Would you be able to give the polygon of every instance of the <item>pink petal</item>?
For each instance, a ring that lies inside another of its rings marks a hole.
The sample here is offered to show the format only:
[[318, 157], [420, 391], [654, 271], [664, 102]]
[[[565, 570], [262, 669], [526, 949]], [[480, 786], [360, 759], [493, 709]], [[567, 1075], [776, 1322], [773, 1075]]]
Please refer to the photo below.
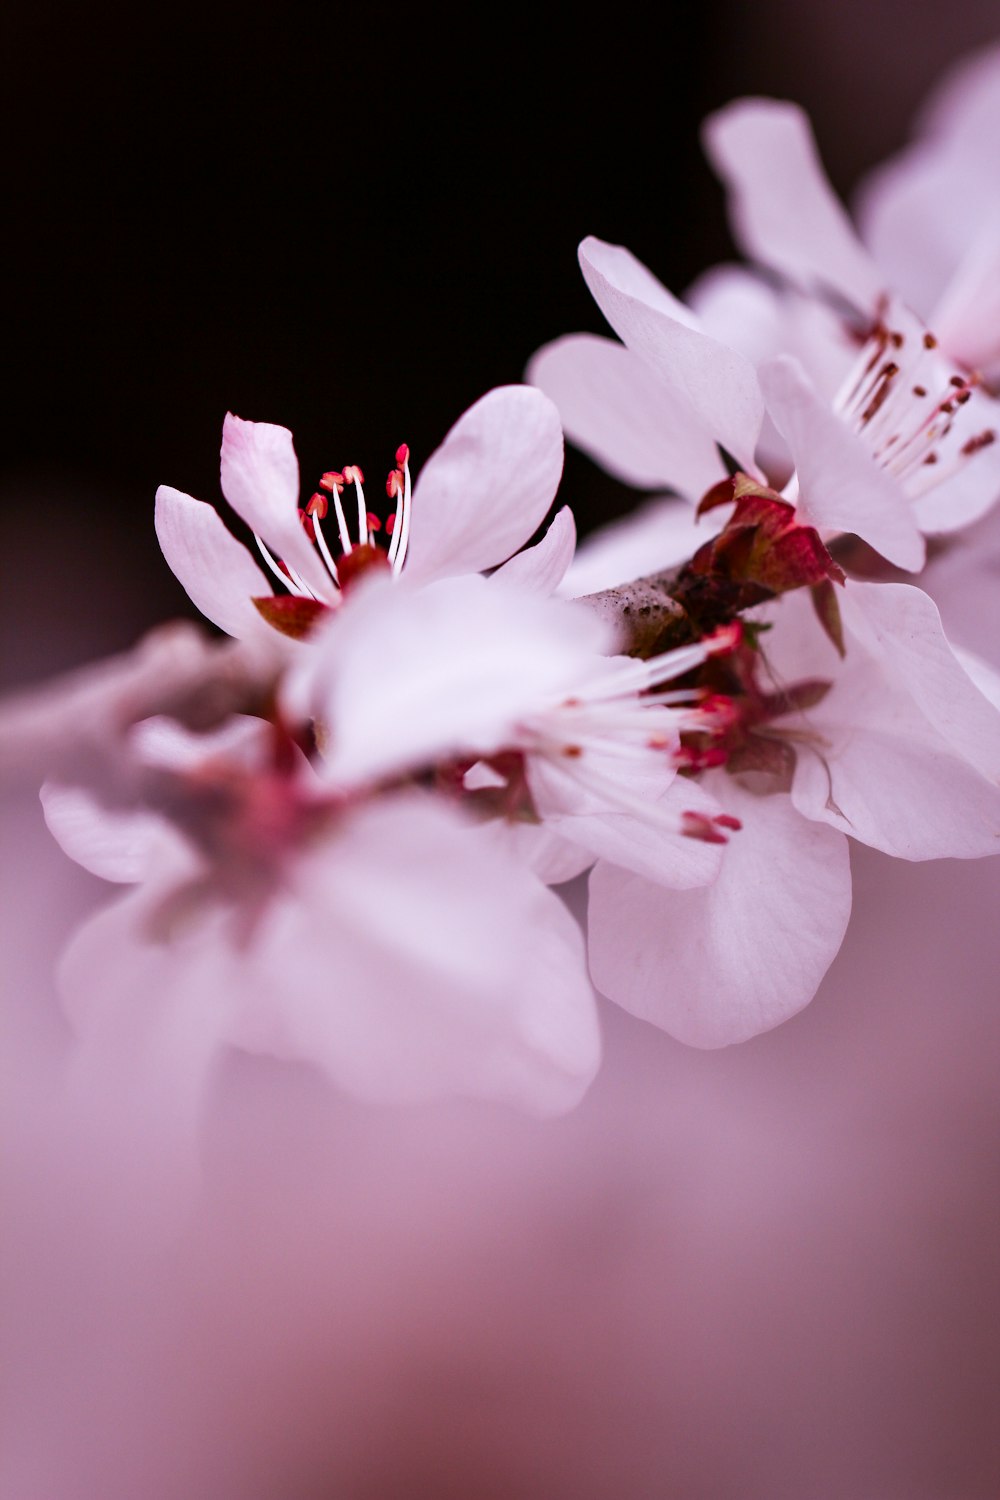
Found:
[[946, 741], [965, 759], [994, 782], [1000, 782], [1000, 714], [970, 679], [946, 637], [936, 605], [922, 590], [903, 584], [876, 584], [852, 582], [847, 589], [847, 625], [869, 651], [882, 656], [888, 677], [906, 686], [914, 701]]
[[354, 591], [333, 619], [299, 651], [283, 699], [294, 718], [308, 711], [321, 719], [330, 734], [322, 769], [333, 779], [348, 786], [459, 754], [486, 755], [510, 743], [513, 724], [581, 681], [592, 668], [593, 654], [609, 643], [609, 633], [590, 611], [570, 603], [500, 585], [474, 574], [414, 587], [411, 580], [377, 577]]
[[697, 313], [706, 332], [744, 353], [757, 366], [777, 354], [791, 354], [800, 360], [817, 390], [833, 399], [857, 356], [857, 347], [840, 317], [824, 304], [787, 287], [777, 290], [759, 275], [740, 266], [722, 264], [708, 269], [688, 290], [686, 298]]
[[863, 311], [872, 311], [884, 286], [883, 277], [859, 241], [848, 216], [830, 188], [821, 165], [807, 117], [796, 105], [767, 99], [745, 99], [729, 105], [706, 120], [703, 139], [709, 159], [729, 190], [730, 219], [735, 237], [746, 254], [781, 273], [805, 290], [834, 291]]
[[155, 521], [156, 533], [166, 561], [200, 612], [229, 634], [238, 638], [271, 637], [276, 633], [267, 626], [251, 601], [255, 597], [270, 595], [274, 590], [245, 547], [230, 534], [214, 508], [170, 487], [161, 485], [156, 492]]
[[967, 247], [929, 317], [930, 324], [948, 354], [970, 369], [989, 372], [1000, 363], [1000, 210], [994, 208]]
[[667, 291], [626, 249], [589, 237], [580, 244], [579, 255], [584, 277], [603, 314], [627, 347], [644, 359], [659, 375], [671, 406], [671, 427], [690, 420], [700, 427], [702, 435], [722, 444], [745, 468], [751, 469], [763, 415], [763, 403], [752, 365], [744, 356], [703, 332], [694, 314]]
[[[689, 838], [680, 831], [683, 811], [700, 811], [711, 817], [722, 810], [715, 800], [685, 778], [678, 778], [662, 751], [638, 762], [588, 751], [590, 765], [603, 779], [588, 797], [587, 788], [555, 759], [528, 756], [526, 771], [533, 801], [547, 828], [591, 854], [670, 888], [681, 889], [704, 886], [717, 877], [724, 847]], [[635, 804], [648, 808], [648, 816], [615, 810], [615, 789]]]
[[502, 822], [498, 820], [489, 826], [492, 834], [511, 854], [530, 869], [547, 885], [561, 884], [577, 877], [593, 865], [596, 856], [590, 851], [562, 837], [555, 829], [544, 823]]
[[176, 922], [169, 941], [158, 940], [163, 903], [183, 880], [197, 876], [198, 864], [177, 842], [159, 852], [154, 876], [89, 919], [75, 934], [58, 966], [59, 987], [76, 1036], [71, 1064], [75, 1087], [86, 1090], [87, 1129], [98, 1125], [94, 1117], [107, 1108], [113, 1122], [116, 1108], [126, 1107], [130, 1128], [126, 1138], [118, 1131], [104, 1144], [117, 1170], [135, 1169], [137, 1157], [160, 1176], [157, 1191], [168, 1204], [176, 1192], [188, 1200], [198, 1181], [198, 1125], [213, 1072], [233, 1030], [233, 1011], [240, 994], [230, 983], [222, 912], [202, 904], [197, 924]]
[[106, 809], [84, 789], [47, 782], [41, 788], [40, 794], [46, 825], [61, 848], [72, 860], [99, 877], [112, 882], [135, 883], [142, 879], [163, 840], [172, 837], [169, 827], [161, 817], [151, 812], [125, 813]]
[[591, 875], [588, 925], [591, 972], [598, 989], [629, 1011], [693, 1046], [717, 1047], [744, 1040], [781, 1023], [809, 1002], [840, 946], [850, 913], [850, 873], [846, 838], [800, 817], [785, 794], [756, 797], [730, 777], [712, 777], [708, 787], [744, 826], [730, 837], [716, 882], [699, 890], [670, 891], [601, 861]]
[[564, 336], [538, 351], [529, 365], [526, 377], [555, 401], [568, 438], [610, 473], [639, 488], [673, 488], [697, 499], [725, 472], [713, 438], [703, 427], [692, 423], [686, 407], [673, 400], [647, 362], [617, 342], [587, 334]]
[[792, 454], [799, 483], [798, 509], [803, 520], [825, 531], [855, 532], [895, 565], [913, 572], [923, 566], [925, 547], [904, 490], [879, 467], [858, 438], [814, 390], [798, 362], [786, 355], [763, 364], [760, 376], [769, 411]]
[[258, 534], [277, 557], [295, 569], [319, 598], [328, 600], [334, 597], [335, 588], [322, 562], [307, 537], [299, 518], [299, 469], [290, 431], [274, 424], [246, 421], [228, 413], [224, 422], [221, 456], [221, 486], [227, 501], [254, 532]]
[[562, 435], [557, 410], [544, 394], [527, 386], [507, 386], [489, 392], [461, 417], [425, 464], [414, 487], [412, 526], [406, 564], [407, 576], [424, 581], [440, 576], [477, 572], [497, 566], [523, 546], [541, 524], [555, 496], [563, 466]]
[[348, 1091], [378, 1101], [415, 1101], [456, 1094], [488, 1096], [542, 1114], [568, 1109], [578, 1101], [597, 1069], [600, 1043], [579, 930], [563, 906], [526, 868], [441, 802], [413, 793], [370, 804], [345, 818], [334, 837], [302, 860], [294, 872], [294, 891], [280, 901], [245, 955], [232, 954], [233, 980], [246, 979], [240, 1042], [253, 1050], [315, 1063]]
[[542, 539], [532, 547], [526, 548], [496, 570], [492, 577], [525, 590], [551, 595], [557, 590], [572, 562], [576, 545], [576, 528], [572, 512], [568, 506], [563, 506], [556, 514]]
[[982, 220], [981, 185], [973, 165], [956, 158], [955, 153], [934, 150], [922, 144], [877, 169], [863, 184], [857, 201], [857, 215], [862, 236], [898, 295], [929, 323], [935, 307], [955, 273], [969, 243], [974, 240]]
[[791, 682], [804, 676], [830, 679], [833, 686], [819, 705], [786, 721], [796, 733], [797, 763], [791, 796], [802, 815], [828, 824], [873, 847], [902, 858], [976, 857], [1000, 851], [1000, 712], [974, 682], [946, 640], [933, 602], [920, 590], [907, 585], [852, 583], [839, 595], [848, 651], [842, 663], [808, 616], [808, 602], [786, 599], [764, 646], [770, 669], [782, 680]]

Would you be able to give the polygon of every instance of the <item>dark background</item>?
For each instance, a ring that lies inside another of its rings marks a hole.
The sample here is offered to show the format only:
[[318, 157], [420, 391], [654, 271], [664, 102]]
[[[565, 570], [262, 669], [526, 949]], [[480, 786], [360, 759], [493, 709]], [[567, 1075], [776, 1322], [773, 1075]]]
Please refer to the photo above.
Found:
[[[3, 616], [8, 679], [21, 680], [124, 645], [159, 618], [192, 611], [159, 555], [152, 528], [152, 497], [159, 481], [215, 500], [221, 420], [226, 409], [293, 428], [307, 486], [327, 467], [358, 461], [376, 483], [404, 439], [418, 467], [458, 415], [490, 386], [519, 379], [534, 348], [563, 332], [603, 326], [576, 268], [575, 245], [589, 231], [628, 245], [676, 290], [729, 250], [720, 192], [699, 153], [698, 122], [710, 109], [743, 92], [793, 96], [810, 109], [833, 181], [845, 193], [861, 172], [904, 141], [912, 113], [947, 61], [1000, 31], [995, 3], [794, 4], [794, 0], [604, 7], [599, 27], [542, 7], [443, 9], [259, 4], [238, 11], [186, 1], [147, 10], [119, 3], [26, 5], [16, 0], [2, 11], [4, 204], [8, 207], [5, 342], [9, 379], [0, 474], [3, 515]], [[585, 528], [624, 507], [630, 498], [582, 459], [571, 455], [563, 490]]]

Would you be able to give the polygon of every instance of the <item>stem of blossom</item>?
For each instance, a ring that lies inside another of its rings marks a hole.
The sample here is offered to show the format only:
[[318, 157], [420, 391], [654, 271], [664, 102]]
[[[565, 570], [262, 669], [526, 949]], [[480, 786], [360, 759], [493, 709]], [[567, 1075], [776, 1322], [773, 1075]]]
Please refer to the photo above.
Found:
[[627, 655], [645, 659], [698, 639], [705, 633], [675, 596], [683, 587], [684, 568], [655, 573], [621, 585], [584, 596], [579, 600], [606, 621], [610, 621], [619, 632], [619, 649]]

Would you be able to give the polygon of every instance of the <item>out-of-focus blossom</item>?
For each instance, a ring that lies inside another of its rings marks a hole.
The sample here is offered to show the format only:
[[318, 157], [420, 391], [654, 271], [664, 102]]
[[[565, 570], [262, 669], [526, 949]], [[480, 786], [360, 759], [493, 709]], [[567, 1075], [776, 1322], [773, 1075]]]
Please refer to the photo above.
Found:
[[876, 169], [864, 180], [858, 196], [857, 217], [862, 239], [908, 303], [933, 327], [950, 353], [994, 382], [1000, 375], [1000, 167], [996, 147], [1000, 124], [1000, 49], [995, 44], [955, 65], [932, 95], [919, 120], [912, 145]]
[[[562, 435], [555, 407], [536, 390], [515, 386], [493, 389], [462, 416], [424, 466], [411, 494], [409, 449], [400, 446], [386, 488], [395, 509], [384, 524], [368, 507], [362, 472], [355, 464], [323, 475], [316, 493], [299, 509], [299, 469], [288, 429], [227, 416], [223, 431], [220, 485], [229, 504], [253, 531], [263, 559], [283, 591], [277, 595], [252, 557], [226, 528], [214, 507], [164, 485], [156, 493], [156, 529], [164, 556], [198, 608], [223, 629], [236, 636], [269, 636], [271, 624], [298, 637], [328, 608], [338, 602], [343, 585], [372, 566], [423, 580], [498, 567], [529, 540], [552, 504], [562, 469]], [[379, 532], [387, 538], [385, 550], [377, 545]], [[323, 524], [333, 525], [329, 540]]]
[[226, 1046], [315, 1064], [348, 1091], [377, 1100], [417, 1100], [446, 1094], [480, 1094], [546, 1113], [575, 1104], [596, 1070], [600, 1046], [579, 931], [560, 902], [516, 859], [480, 836], [460, 812], [414, 787], [370, 801], [333, 796], [295, 751], [270, 758], [273, 729], [250, 719], [202, 745], [168, 726], [142, 726], [136, 750], [159, 794], [144, 814], [115, 818], [54, 786], [45, 791], [47, 820], [70, 854], [96, 872], [136, 887], [83, 925], [61, 963], [61, 984], [75, 1025], [89, 1046], [129, 1044], [161, 1094], [173, 1084], [180, 1114], [199, 1108], [208, 1071]]
[[234, 712], [246, 710], [272, 692], [278, 671], [277, 636], [241, 643], [211, 641], [192, 624], [177, 622], [157, 629], [131, 650], [7, 698], [0, 706], [0, 772], [6, 780], [40, 781], [49, 775], [70, 784], [93, 786], [109, 802], [127, 802], [137, 794], [130, 772], [129, 730], [138, 722], [158, 714], [167, 714], [195, 729], [212, 729]]

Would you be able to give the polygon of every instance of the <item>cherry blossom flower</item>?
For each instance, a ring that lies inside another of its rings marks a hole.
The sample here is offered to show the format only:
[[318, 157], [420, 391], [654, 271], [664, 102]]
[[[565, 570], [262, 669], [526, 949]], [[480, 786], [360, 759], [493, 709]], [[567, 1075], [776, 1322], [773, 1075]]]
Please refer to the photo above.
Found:
[[[589, 238], [579, 248], [587, 284], [625, 347], [586, 334], [566, 337], [538, 351], [528, 376], [556, 400], [568, 435], [618, 477], [647, 488], [670, 488], [695, 499], [721, 475], [720, 445], [750, 474], [756, 462], [795, 473], [789, 497], [797, 501], [805, 519], [829, 532], [856, 532], [895, 565], [914, 572], [923, 562], [919, 531], [941, 533], [964, 527], [990, 507], [1000, 493], [1000, 410], [981, 384], [956, 317], [943, 316], [952, 305], [980, 331], [1000, 326], [986, 292], [973, 299], [967, 288], [944, 298], [941, 327], [932, 332], [889, 290], [890, 279], [878, 270], [822, 176], [805, 116], [794, 105], [753, 99], [728, 106], [705, 125], [709, 155], [729, 186], [735, 232], [743, 248], [787, 281], [779, 289], [738, 268], [718, 268], [695, 285], [688, 306], [674, 297], [626, 250]], [[979, 286], [990, 258], [980, 247], [973, 257]]]
[[933, 327], [950, 353], [969, 367], [980, 370], [994, 385], [1000, 374], [1000, 187], [995, 143], [1000, 123], [1000, 49], [994, 44], [954, 65], [921, 113], [914, 143], [867, 176], [858, 195], [857, 217], [861, 238], [908, 303]]
[[137, 722], [165, 713], [194, 729], [211, 729], [272, 693], [278, 669], [277, 635], [240, 643], [209, 640], [196, 626], [176, 621], [154, 630], [130, 650], [7, 697], [0, 706], [0, 772], [7, 781], [28, 781], [37, 786], [46, 775], [72, 785], [91, 786], [108, 802], [124, 804], [134, 795], [133, 762], [128, 733]]
[[[901, 478], [916, 507], [922, 530], [945, 533], [969, 523], [993, 504], [1000, 493], [1000, 450], [996, 446], [998, 407], [980, 388], [979, 361], [1000, 339], [1000, 306], [994, 293], [1000, 261], [1000, 219], [987, 224], [934, 307], [922, 306], [929, 320], [926, 326], [892, 294], [892, 266], [882, 269], [865, 248], [824, 177], [806, 116], [795, 106], [778, 101], [753, 99], [735, 102], [705, 122], [706, 148], [730, 192], [730, 215], [740, 248], [806, 295], [830, 301], [847, 312], [844, 329], [869, 333], [859, 356], [859, 371], [870, 366], [868, 379], [855, 387], [849, 374], [834, 404], [859, 418], [874, 403], [875, 456]], [[938, 203], [937, 212], [947, 219], [948, 199]]]
[[548, 879], [565, 879], [604, 854], [669, 885], [685, 886], [710, 880], [717, 870], [725, 830], [734, 828], [723, 807], [677, 773], [685, 761], [680, 736], [714, 728], [716, 707], [695, 690], [667, 686], [736, 644], [739, 630], [727, 629], [646, 662], [608, 655], [617, 632], [589, 609], [517, 587], [517, 582], [467, 576], [419, 588], [374, 577], [358, 589], [340, 612], [306, 642], [283, 689], [282, 704], [291, 721], [314, 720], [323, 750], [320, 773], [334, 786], [349, 790], [436, 766], [453, 768], [455, 792], [517, 829], [514, 843]]
[[[556, 410], [537, 390], [514, 386], [492, 390], [465, 413], [427, 461], [412, 492], [408, 448], [400, 446], [386, 488], [394, 509], [383, 525], [366, 500], [363, 474], [356, 465], [324, 474], [311, 498], [299, 509], [299, 472], [290, 432], [283, 427], [226, 416], [221, 461], [222, 493], [253, 532], [263, 560], [282, 590], [277, 596], [256, 562], [226, 528], [214, 507], [163, 485], [156, 494], [156, 529], [164, 555], [199, 610], [224, 630], [236, 636], [270, 636], [272, 625], [298, 636], [340, 598], [341, 587], [367, 567], [376, 566], [420, 580], [493, 568], [504, 562], [530, 539], [551, 505], [562, 469], [562, 438]], [[379, 531], [388, 539], [384, 549], [377, 545]], [[323, 523], [336, 527], [328, 536]]]
[[907, 860], [981, 857], [1000, 850], [1000, 680], [949, 647], [935, 605], [922, 591], [906, 585], [847, 582], [841, 605], [846, 651], [842, 658], [818, 626], [801, 591], [767, 607], [760, 662], [766, 682], [750, 685], [723, 737], [728, 766], [705, 774], [704, 785], [741, 823], [713, 882], [699, 889], [669, 891], [607, 861], [599, 861], [590, 877], [589, 944], [591, 971], [599, 989], [622, 1005], [696, 1046], [724, 1046], [774, 1026], [808, 1003], [840, 945], [851, 909], [847, 836]]
[[169, 723], [140, 725], [137, 749], [156, 793], [142, 811], [112, 816], [82, 795], [53, 785], [44, 792], [47, 821], [69, 854], [103, 877], [134, 884], [128, 893], [84, 924], [61, 962], [61, 982], [72, 1020], [90, 1047], [129, 1045], [137, 1070], [177, 1097], [178, 1130], [192, 1130], [211, 1068], [225, 1046], [314, 1064], [350, 1093], [381, 1101], [413, 1101], [449, 1094], [480, 1095], [543, 1113], [567, 1109], [580, 1098], [598, 1065], [599, 1041], [579, 930], [557, 897], [507, 852], [481, 837], [458, 808], [413, 787], [372, 800], [331, 795], [296, 752], [290, 752], [263, 721], [246, 720], [211, 741], [185, 735]]

